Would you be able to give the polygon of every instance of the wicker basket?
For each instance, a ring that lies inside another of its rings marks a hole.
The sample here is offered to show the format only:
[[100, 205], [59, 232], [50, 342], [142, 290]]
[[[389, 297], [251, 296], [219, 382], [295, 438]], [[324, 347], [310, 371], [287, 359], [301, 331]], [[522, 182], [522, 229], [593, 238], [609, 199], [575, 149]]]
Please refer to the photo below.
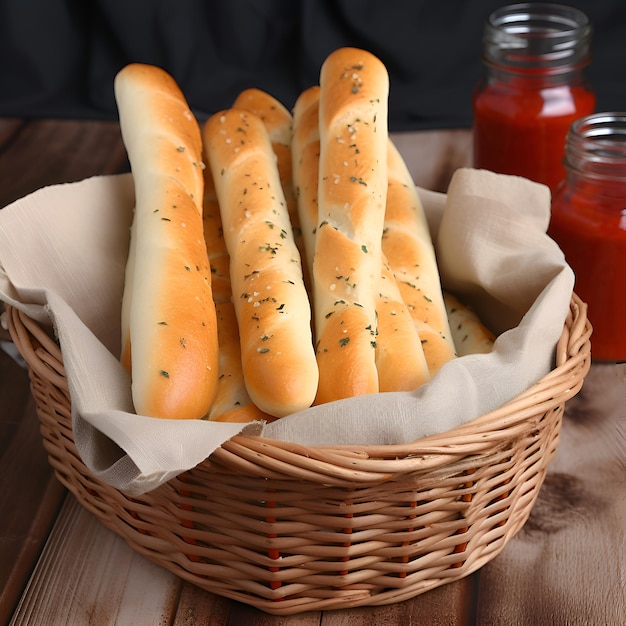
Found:
[[549, 463], [555, 454], [565, 402], [579, 391], [590, 365], [590, 334], [585, 305], [574, 295], [557, 352], [557, 367], [534, 386], [499, 409], [445, 433], [427, 437], [406, 445], [347, 447], [306, 447], [241, 434], [231, 439], [198, 466], [144, 496], [130, 497], [94, 478], [77, 454], [72, 435], [70, 401], [60, 349], [37, 324], [15, 308], [7, 307], [10, 335], [28, 364], [45, 447], [59, 479], [102, 523], [127, 541], [134, 550], [199, 587], [274, 614], [293, 614], [306, 611], [395, 603], [474, 572], [499, 553], [524, 524], [537, 497]]

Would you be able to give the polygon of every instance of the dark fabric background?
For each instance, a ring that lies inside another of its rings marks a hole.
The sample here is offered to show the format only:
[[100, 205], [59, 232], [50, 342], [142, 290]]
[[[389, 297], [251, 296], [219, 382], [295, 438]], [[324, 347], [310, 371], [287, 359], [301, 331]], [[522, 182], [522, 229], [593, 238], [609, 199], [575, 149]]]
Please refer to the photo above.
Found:
[[[484, 70], [480, 61], [482, 26], [489, 12], [506, 3], [489, 0], [133, 0], [0, 0], [0, 116], [38, 117], [117, 118], [112, 79], [123, 65], [135, 61], [160, 65], [174, 76], [199, 119], [230, 105], [240, 91], [249, 87], [263, 88], [290, 108], [301, 90], [318, 82], [320, 65], [334, 48], [350, 44], [370, 50], [385, 63], [390, 74], [390, 130], [463, 127], [471, 126], [471, 91]], [[571, 0], [568, 4], [584, 9], [595, 25], [594, 58], [586, 74], [598, 95], [598, 110], [626, 110], [626, 2], [622, 0]]]

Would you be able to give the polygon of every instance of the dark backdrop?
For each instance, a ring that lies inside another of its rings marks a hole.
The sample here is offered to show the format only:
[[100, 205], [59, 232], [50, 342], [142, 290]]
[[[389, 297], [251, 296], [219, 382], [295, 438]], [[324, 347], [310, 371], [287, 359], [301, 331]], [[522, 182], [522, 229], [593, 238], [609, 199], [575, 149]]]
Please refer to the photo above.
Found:
[[[301, 90], [318, 82], [320, 65], [331, 50], [348, 44], [368, 49], [384, 61], [390, 74], [390, 130], [471, 126], [471, 92], [483, 70], [480, 60], [482, 26], [488, 13], [507, 2], [486, 0], [11, 0], [0, 0], [0, 116], [40, 117], [117, 118], [112, 80], [123, 65], [135, 61], [159, 65], [174, 75], [199, 119], [230, 105], [240, 91], [249, 87], [263, 88], [290, 108]], [[593, 61], [586, 74], [598, 94], [598, 110], [626, 110], [626, 2], [622, 0], [571, 0], [568, 4], [584, 9], [594, 23]]]

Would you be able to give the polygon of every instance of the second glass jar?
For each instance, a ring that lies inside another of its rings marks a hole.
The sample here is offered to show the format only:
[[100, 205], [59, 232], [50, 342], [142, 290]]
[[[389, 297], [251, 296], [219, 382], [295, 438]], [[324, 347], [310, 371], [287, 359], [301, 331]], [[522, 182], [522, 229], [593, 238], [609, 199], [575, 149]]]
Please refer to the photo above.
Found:
[[588, 306], [589, 319], [593, 327], [591, 356], [595, 361], [626, 362], [626, 112], [609, 112], [590, 115], [573, 123], [567, 137], [565, 162], [567, 173], [566, 181], [560, 186], [553, 200], [551, 220], [548, 232], [560, 246], [576, 276], [575, 291]]

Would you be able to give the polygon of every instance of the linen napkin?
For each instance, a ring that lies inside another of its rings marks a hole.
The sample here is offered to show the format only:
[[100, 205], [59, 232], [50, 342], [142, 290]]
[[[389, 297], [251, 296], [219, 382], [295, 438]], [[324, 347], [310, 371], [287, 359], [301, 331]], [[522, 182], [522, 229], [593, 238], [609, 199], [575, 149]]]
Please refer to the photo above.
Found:
[[269, 424], [260, 421], [245, 425], [193, 420], [163, 420], [133, 414], [129, 376], [119, 363], [121, 301], [134, 199], [132, 174], [94, 177], [80, 182], [44, 188], [0, 210], [0, 299], [24, 311], [55, 334], [61, 345], [71, 398], [74, 439], [82, 459], [96, 477], [133, 496], [145, 493], [204, 460], [227, 439], [240, 432], [308, 445], [405, 444], [428, 434], [445, 431], [501, 406], [544, 376], [554, 365], [555, 347], [568, 312], [575, 277], [558, 247], [546, 234], [550, 209], [549, 189], [521, 178], [466, 168], [456, 171], [446, 195], [419, 189], [437, 253], [443, 285], [473, 307], [498, 337], [492, 353], [460, 357], [444, 365], [429, 383], [412, 392], [382, 393], [313, 407]]

